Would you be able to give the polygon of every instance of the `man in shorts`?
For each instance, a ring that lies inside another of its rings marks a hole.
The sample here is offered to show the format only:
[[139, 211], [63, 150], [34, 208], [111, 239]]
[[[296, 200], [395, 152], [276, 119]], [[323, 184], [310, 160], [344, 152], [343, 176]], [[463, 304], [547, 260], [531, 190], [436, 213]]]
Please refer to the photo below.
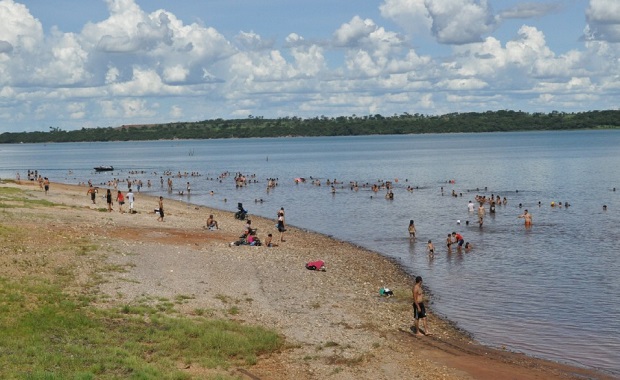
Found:
[[[413, 301], [414, 327], [412, 328], [417, 336], [430, 335], [430, 333], [427, 327], [427, 321], [425, 307], [423, 302], [424, 298], [424, 295], [422, 287], [422, 280], [421, 276], [417, 276], [415, 280], [415, 284], [412, 290]], [[425, 330], [420, 330], [419, 325], [421, 319]]]
[[133, 193], [131, 188], [129, 188], [127, 194], [126, 192], [126, 197], [127, 201], [129, 204], [129, 213], [132, 214], [134, 213], [134, 193]]
[[453, 242], [453, 244], [457, 244], [457, 249], [461, 249], [464, 243], [464, 239], [462, 235], [460, 233], [452, 232]]

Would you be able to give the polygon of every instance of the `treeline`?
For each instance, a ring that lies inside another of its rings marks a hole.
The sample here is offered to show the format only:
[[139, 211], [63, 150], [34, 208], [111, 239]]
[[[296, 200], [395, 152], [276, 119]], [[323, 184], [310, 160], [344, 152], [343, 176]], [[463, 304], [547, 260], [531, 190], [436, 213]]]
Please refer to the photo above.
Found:
[[225, 120], [218, 119], [195, 122], [181, 122], [152, 125], [136, 125], [116, 127], [83, 128], [79, 130], [65, 131], [57, 127], [50, 127], [50, 131], [32, 132], [9, 132], [0, 134], [0, 143], [23, 143], [73, 142], [187, 139], [203, 139], [302, 136], [331, 136], [440, 133], [551, 130], [566, 130], [620, 127], [620, 111], [612, 110], [574, 113], [554, 112], [546, 114], [503, 110], [497, 111], [446, 114], [439, 116], [406, 113], [392, 116], [373, 115], [363, 116], [318, 117], [305, 119], [294, 117], [271, 119], [250, 116], [246, 119]]

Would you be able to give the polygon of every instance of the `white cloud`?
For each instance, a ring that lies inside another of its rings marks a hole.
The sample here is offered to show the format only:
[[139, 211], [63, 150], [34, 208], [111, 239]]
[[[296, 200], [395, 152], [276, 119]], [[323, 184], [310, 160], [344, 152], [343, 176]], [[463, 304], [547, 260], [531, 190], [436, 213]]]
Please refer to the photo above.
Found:
[[410, 35], [426, 34], [431, 28], [433, 22], [424, 0], [385, 0], [379, 7], [382, 16], [392, 20], [405, 30]]
[[170, 116], [177, 119], [182, 118], [184, 114], [183, 112], [183, 108], [177, 105], [173, 105], [170, 110]]
[[165, 82], [170, 83], [179, 83], [185, 81], [189, 74], [189, 70], [181, 64], [176, 65], [164, 68], [163, 73], [163, 77]]
[[86, 114], [85, 110], [86, 106], [87, 105], [83, 103], [73, 102], [68, 104], [66, 108], [68, 113], [69, 113], [69, 118], [75, 120], [84, 118]]
[[0, 3], [0, 20], [3, 20], [0, 24], [0, 40], [11, 45], [13, 49], [19, 49], [31, 53], [35, 51], [43, 40], [43, 30], [40, 22], [32, 16], [28, 10], [24, 5], [17, 3], [12, 0], [2, 0]]
[[258, 50], [271, 49], [274, 45], [273, 41], [266, 41], [261, 38], [261, 36], [253, 32], [240, 32], [236, 37], [237, 42], [241, 45], [248, 50]]
[[136, 117], [151, 117], [157, 114], [156, 109], [158, 104], [149, 105], [146, 100], [142, 99], [124, 99], [121, 104], [124, 111], [124, 116], [129, 118]]
[[431, 30], [439, 42], [449, 44], [463, 44], [481, 41], [483, 35], [492, 31], [496, 26], [497, 21], [493, 15], [492, 11], [486, 0], [426, 0], [425, 4], [433, 21]]
[[616, 0], [590, 0], [589, 6], [586, 11], [587, 24], [585, 31], [586, 38], [590, 40], [598, 40], [612, 42], [616, 43], [620, 42], [620, 2]]
[[340, 28], [334, 33], [334, 44], [337, 46], [348, 47], [361, 45], [363, 40], [367, 39], [369, 35], [377, 29], [377, 25], [372, 20], [368, 19], [362, 20], [359, 16], [355, 16], [350, 22], [342, 24]]
[[108, 69], [105, 75], [105, 83], [107, 84], [114, 83], [119, 79], [120, 73], [119, 69], [115, 67], [108, 67]]
[[[620, 86], [620, 54], [614, 41], [614, 29], [619, 23], [618, 1], [591, 0], [587, 9], [587, 34], [582, 46], [557, 54], [548, 44], [544, 24], [526, 25], [496, 33], [501, 21], [510, 18], [530, 18], [565, 10], [555, 2], [521, 3], [494, 16], [490, 1], [458, 0], [383, 0], [378, 10], [385, 19], [349, 15], [323, 38], [288, 30], [284, 34], [266, 38], [257, 32], [237, 32], [228, 39], [217, 30], [201, 23], [185, 23], [170, 11], [160, 9], [150, 13], [141, 9], [136, 2], [145, 0], [105, 0], [109, 14], [93, 18], [80, 30], [69, 34], [54, 26], [44, 34], [41, 22], [22, 5], [12, 0], [0, 0], [0, 108], [1, 128], [36, 128], [38, 120], [44, 127], [78, 121], [84, 125], [113, 125], [246, 116], [250, 114], [270, 116], [306, 116], [380, 113], [386, 115], [405, 112], [435, 113], [485, 109], [513, 104], [520, 109], [596, 108], [612, 103]], [[503, 35], [514, 36], [509, 41]]]
[[126, 82], [121, 82], [110, 85], [110, 90], [113, 95], [128, 96], [161, 95], [178, 94], [182, 91], [180, 87], [166, 85], [155, 70], [135, 67], [133, 71], [133, 76], [131, 80]]

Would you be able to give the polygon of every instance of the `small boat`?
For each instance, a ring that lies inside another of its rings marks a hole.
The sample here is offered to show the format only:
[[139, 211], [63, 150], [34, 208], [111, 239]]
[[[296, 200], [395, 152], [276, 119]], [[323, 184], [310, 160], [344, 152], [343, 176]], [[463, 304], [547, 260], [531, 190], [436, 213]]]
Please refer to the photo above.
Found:
[[112, 171], [114, 170], [113, 166], [98, 166], [93, 169], [97, 172]]

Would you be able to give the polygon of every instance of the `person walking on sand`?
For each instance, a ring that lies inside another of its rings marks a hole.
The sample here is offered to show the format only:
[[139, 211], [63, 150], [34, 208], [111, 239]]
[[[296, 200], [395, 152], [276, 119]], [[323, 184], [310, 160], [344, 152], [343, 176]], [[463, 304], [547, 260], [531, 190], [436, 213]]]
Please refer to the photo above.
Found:
[[525, 223], [525, 227], [531, 227], [532, 221], [532, 215], [527, 211], [529, 210], [525, 209], [523, 214], [519, 215], [518, 218], [523, 218]]
[[163, 200], [163, 196], [160, 196], [159, 201], [159, 206], [158, 210], [159, 216], [157, 220], [161, 222], [165, 221], [164, 220], [164, 213]]
[[479, 227], [481, 227], [483, 226], [483, 222], [486, 211], [485, 212], [484, 204], [481, 202], [478, 208], [478, 217]]
[[[425, 307], [424, 302], [424, 294], [422, 286], [423, 281], [421, 276], [417, 276], [415, 280], [415, 284], [412, 289], [413, 305], [414, 325], [412, 330], [414, 330], [416, 336], [431, 335], [427, 325], [427, 319]], [[422, 320], [424, 330], [420, 330], [420, 320]]]
[[126, 192], [126, 197], [127, 201], [129, 204], [129, 213], [132, 214], [134, 213], [134, 193], [133, 193], [131, 188], [129, 188], [127, 194]]
[[90, 197], [93, 204], [96, 204], [96, 194], [97, 192], [95, 188], [91, 185], [89, 186], [89, 190], [87, 191], [87, 195], [90, 194]]
[[285, 242], [284, 237], [284, 233], [286, 230], [285, 225], [284, 212], [284, 208], [282, 207], [278, 212], [278, 219], [277, 228], [280, 233], [280, 240], [281, 242]]
[[44, 182], [43, 180], [45, 194], [47, 195], [49, 191], [50, 182], [48, 178], [49, 177], [44, 177]]
[[108, 212], [110, 212], [113, 210], [112, 207], [113, 203], [111, 191], [110, 189], [107, 189], [106, 197], [106, 201], [108, 206]]
[[416, 229], [414, 224], [414, 220], [410, 220], [408, 228], [409, 236], [410, 240], [413, 241], [415, 240], [416, 236]]
[[118, 190], [116, 199], [119, 205], [119, 211], [120, 213], [124, 213], [123, 209], [122, 208], [125, 202], [125, 198], [121, 191], [122, 190]]

